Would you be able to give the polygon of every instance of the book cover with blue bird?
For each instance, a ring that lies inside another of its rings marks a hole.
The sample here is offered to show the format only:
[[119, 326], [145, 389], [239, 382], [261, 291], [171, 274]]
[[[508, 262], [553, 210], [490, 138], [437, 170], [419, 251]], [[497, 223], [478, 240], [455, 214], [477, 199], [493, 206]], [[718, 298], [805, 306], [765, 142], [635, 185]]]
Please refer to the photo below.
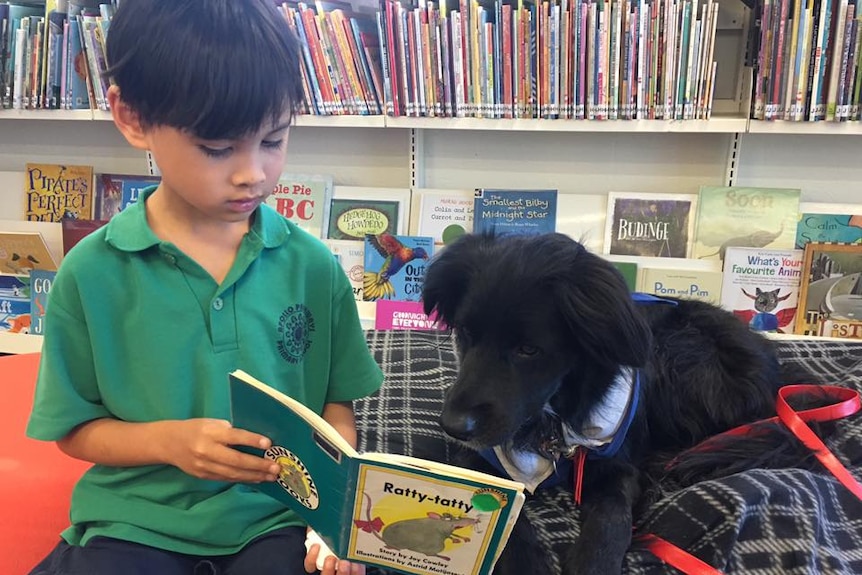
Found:
[[376, 301], [382, 299], [398, 301], [420, 301], [422, 287], [427, 266], [433, 253], [434, 241], [432, 237], [420, 236], [396, 235], [382, 233], [375, 235], [367, 235], [365, 241], [365, 252], [363, 288], [364, 301]]

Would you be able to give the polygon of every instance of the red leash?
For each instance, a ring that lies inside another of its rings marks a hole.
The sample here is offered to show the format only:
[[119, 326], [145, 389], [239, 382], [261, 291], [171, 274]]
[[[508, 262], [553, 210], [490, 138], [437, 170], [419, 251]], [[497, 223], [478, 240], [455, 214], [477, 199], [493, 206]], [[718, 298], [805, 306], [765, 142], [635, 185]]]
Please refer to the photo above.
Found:
[[[835, 456], [805, 422], [811, 421], [822, 422], [831, 421], [854, 415], [862, 409], [862, 399], [856, 390], [834, 386], [802, 385], [788, 385], [779, 389], [776, 404], [777, 417], [737, 427], [707, 440], [693, 449], [705, 449], [716, 438], [750, 434], [758, 424], [780, 422], [788, 428], [848, 490], [862, 500], [862, 485]], [[720, 571], [671, 543], [654, 534], [637, 535], [634, 540], [643, 544], [644, 548], [666, 563], [688, 575], [721, 575]], [[836, 403], [821, 407], [797, 412], [787, 403], [790, 397], [811, 394], [820, 394]], [[585, 453], [579, 453], [575, 473], [575, 501], [580, 504], [581, 486]]]

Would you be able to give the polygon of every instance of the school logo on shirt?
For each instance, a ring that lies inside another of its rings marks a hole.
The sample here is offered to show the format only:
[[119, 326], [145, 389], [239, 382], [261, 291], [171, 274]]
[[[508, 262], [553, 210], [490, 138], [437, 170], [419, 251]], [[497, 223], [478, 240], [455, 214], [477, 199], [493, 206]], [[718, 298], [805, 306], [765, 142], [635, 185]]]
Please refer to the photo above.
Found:
[[279, 338], [278, 347], [279, 352], [285, 361], [294, 364], [301, 362], [312, 343], [312, 336], [315, 330], [314, 318], [308, 307], [303, 304], [295, 304], [284, 310], [279, 318], [278, 329]]

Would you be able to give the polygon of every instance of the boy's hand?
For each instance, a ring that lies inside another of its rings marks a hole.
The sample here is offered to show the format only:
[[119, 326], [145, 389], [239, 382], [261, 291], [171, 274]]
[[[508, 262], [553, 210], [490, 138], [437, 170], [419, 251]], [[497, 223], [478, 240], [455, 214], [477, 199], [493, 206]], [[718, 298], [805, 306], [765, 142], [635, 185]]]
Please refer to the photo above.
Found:
[[[321, 575], [352, 575], [365, 575], [366, 569], [364, 565], [360, 564], [351, 563], [345, 560], [339, 560], [334, 556], [330, 555], [323, 561], [323, 566], [320, 570]], [[307, 573], [314, 573], [317, 569], [316, 563], [320, 548], [320, 544], [312, 544], [304, 562], [304, 568]]]
[[241, 445], [266, 449], [270, 447], [272, 441], [261, 435], [245, 430], [234, 428], [226, 420], [198, 418], [180, 421], [162, 421], [161, 445], [165, 456], [166, 462], [177, 467], [188, 474], [206, 480], [253, 483], [276, 480], [280, 469], [279, 465], [263, 458], [241, 452], [231, 446]]

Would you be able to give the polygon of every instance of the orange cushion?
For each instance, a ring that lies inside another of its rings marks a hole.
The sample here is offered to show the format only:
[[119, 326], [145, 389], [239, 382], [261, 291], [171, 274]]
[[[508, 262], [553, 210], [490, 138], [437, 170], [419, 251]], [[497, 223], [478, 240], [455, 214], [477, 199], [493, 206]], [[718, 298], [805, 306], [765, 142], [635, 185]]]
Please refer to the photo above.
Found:
[[73, 486], [90, 464], [70, 458], [61, 452], [54, 443], [31, 440], [25, 436], [26, 423], [31, 409], [39, 361], [39, 354], [0, 356], [0, 382], [5, 398], [0, 406], [0, 488], [0, 575], [24, 575], [59, 542], [59, 533], [69, 525], [69, 502]]

